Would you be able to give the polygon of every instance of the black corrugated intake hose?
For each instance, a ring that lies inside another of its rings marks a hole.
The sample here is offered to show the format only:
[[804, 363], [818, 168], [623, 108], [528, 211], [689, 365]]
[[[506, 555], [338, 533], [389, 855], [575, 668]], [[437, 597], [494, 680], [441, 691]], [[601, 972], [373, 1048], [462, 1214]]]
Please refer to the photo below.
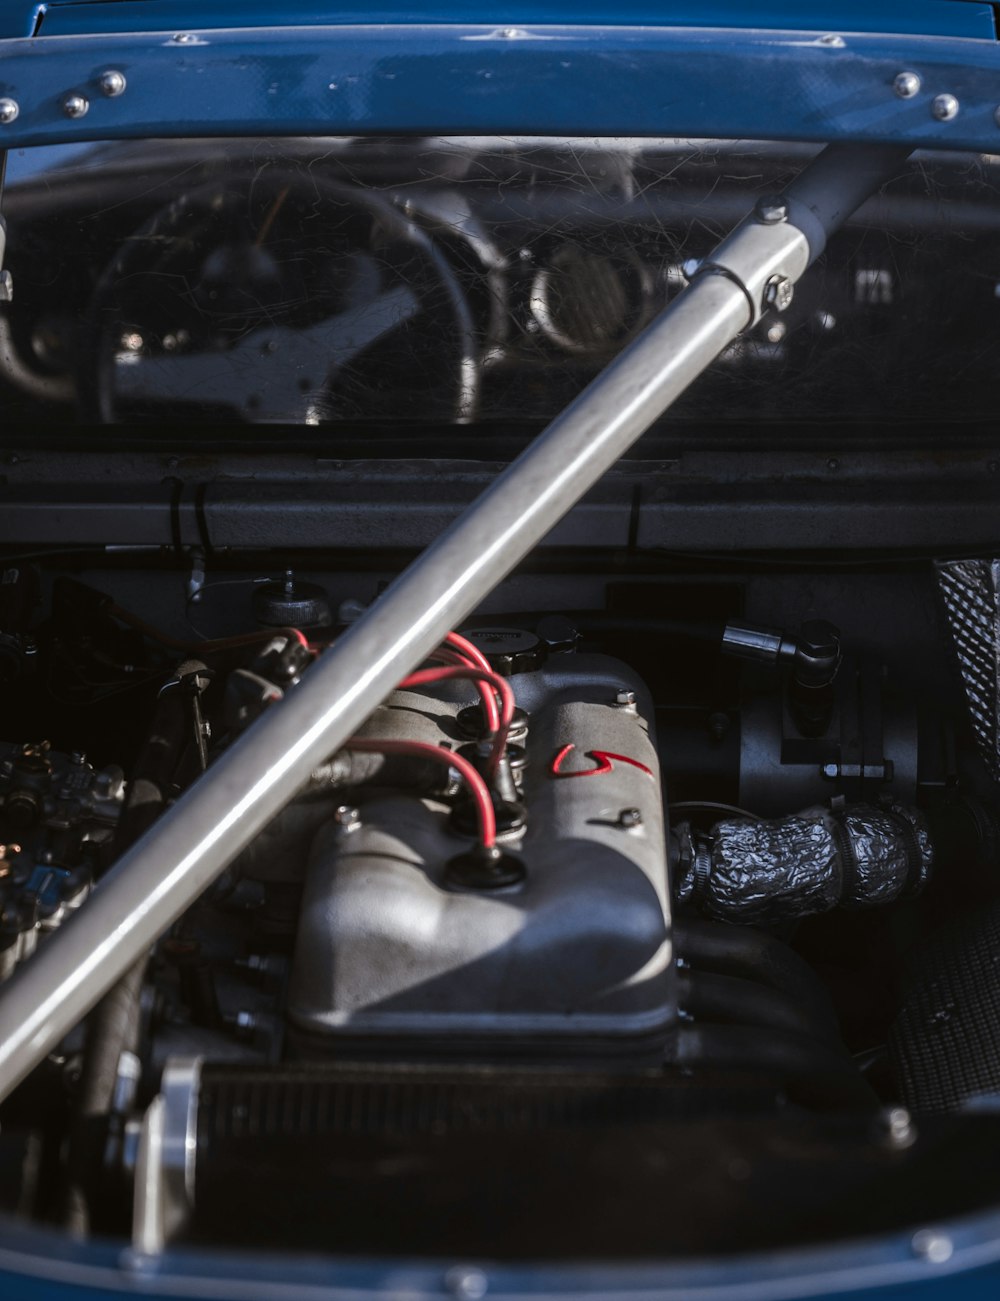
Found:
[[[145, 959], [134, 966], [97, 1005], [88, 1018], [70, 1156], [70, 1173], [65, 1216], [67, 1228], [81, 1236], [89, 1232], [93, 1215], [92, 1203], [98, 1195], [92, 1183], [95, 1162], [102, 1167], [107, 1115], [112, 1109], [122, 1054], [138, 1048], [141, 994], [147, 963]], [[174, 776], [186, 745], [194, 739], [191, 699], [206, 690], [211, 674], [203, 663], [194, 660], [183, 662], [158, 695], [150, 730], [134, 768], [116, 836], [116, 848], [119, 854], [140, 838], [166, 806]]]
[[851, 1110], [877, 1110], [880, 1101], [849, 1057], [822, 1043], [778, 1029], [740, 1026], [686, 1025], [678, 1030], [675, 1060], [680, 1067], [696, 1070], [700, 1067], [729, 1071], [745, 1071], [779, 1079], [793, 1101], [822, 1109]]
[[763, 932], [750, 928], [718, 922], [685, 919], [674, 923], [673, 931], [675, 947], [679, 957], [693, 969], [752, 980], [786, 994], [801, 1006], [805, 1005], [820, 1034], [820, 1028], [837, 1033], [837, 1021], [829, 995], [812, 968], [786, 945]]
[[808, 1008], [783, 992], [751, 980], [709, 972], [685, 970], [678, 974], [678, 999], [680, 1007], [696, 1021], [714, 1024], [766, 1027], [801, 1036], [839, 1050], [847, 1057], [847, 1051], [828, 1021], [814, 1017]]

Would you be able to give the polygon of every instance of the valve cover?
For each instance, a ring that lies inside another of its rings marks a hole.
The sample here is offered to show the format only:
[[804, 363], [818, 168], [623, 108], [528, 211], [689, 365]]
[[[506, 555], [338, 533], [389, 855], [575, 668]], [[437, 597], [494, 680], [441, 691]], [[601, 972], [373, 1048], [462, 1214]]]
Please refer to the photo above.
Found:
[[[527, 868], [524, 882], [507, 890], [463, 892], [445, 886], [445, 864], [470, 844], [450, 828], [446, 801], [384, 792], [363, 802], [357, 826], [327, 822], [312, 843], [290, 986], [289, 1011], [299, 1051], [376, 1047], [432, 1056], [497, 1052], [565, 1058], [569, 1040], [586, 1056], [614, 1053], [660, 1061], [675, 1015], [663, 801], [648, 692], [628, 667], [604, 656], [566, 655], [510, 680], [528, 719], [522, 786], [528, 827], [503, 845]], [[371, 719], [367, 735], [461, 744], [456, 715], [469, 698], [453, 685], [431, 694], [400, 690]]]

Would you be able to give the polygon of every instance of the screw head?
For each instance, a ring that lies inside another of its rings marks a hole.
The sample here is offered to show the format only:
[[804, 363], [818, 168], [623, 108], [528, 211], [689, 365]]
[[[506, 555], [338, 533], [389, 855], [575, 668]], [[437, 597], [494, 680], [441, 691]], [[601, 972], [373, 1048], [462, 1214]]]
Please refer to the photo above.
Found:
[[786, 311], [794, 298], [794, 284], [789, 278], [781, 275], [777, 275], [770, 278], [765, 286], [764, 299], [766, 305], [780, 312]]
[[113, 98], [119, 96], [125, 91], [127, 83], [124, 74], [117, 70], [108, 70], [101, 75], [99, 83], [102, 94], [109, 98]]
[[89, 109], [89, 102], [84, 96], [73, 94], [66, 97], [63, 101], [62, 108], [65, 115], [72, 119], [81, 119], [86, 115]]
[[931, 109], [934, 118], [943, 122], [952, 120], [958, 115], [960, 108], [959, 102], [955, 96], [949, 93], [937, 95], [932, 102]]
[[617, 690], [614, 702], [616, 708], [635, 711], [637, 702], [636, 692], [625, 688]]
[[911, 99], [919, 93], [922, 83], [920, 76], [916, 73], [911, 71], [903, 71], [896, 75], [893, 84], [894, 93], [901, 99]]
[[641, 811], [636, 808], [625, 808], [620, 811], [618, 818], [618, 825], [622, 828], [627, 830], [636, 828], [642, 825], [643, 819]]
[[0, 99], [0, 123], [5, 125], [14, 122], [19, 115], [19, 106], [17, 102], [11, 98], [4, 97]]
[[769, 225], [778, 224], [785, 221], [788, 215], [787, 205], [780, 196], [771, 195], [759, 197], [755, 205], [755, 217], [760, 223]]

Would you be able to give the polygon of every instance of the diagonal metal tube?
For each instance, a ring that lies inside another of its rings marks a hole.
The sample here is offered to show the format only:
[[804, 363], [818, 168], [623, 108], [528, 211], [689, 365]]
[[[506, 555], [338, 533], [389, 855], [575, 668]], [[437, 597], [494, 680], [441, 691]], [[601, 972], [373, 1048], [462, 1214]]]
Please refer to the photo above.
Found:
[[783, 217], [774, 218], [774, 204], [742, 223], [705, 264], [705, 270], [384, 593], [375, 605], [328, 650], [283, 702], [265, 715], [112, 867], [86, 904], [0, 991], [0, 1098], [6, 1096], [220, 873], [395, 687], [545, 535], [573, 505], [738, 334], [764, 311], [775, 281], [794, 282], [823, 248], [827, 236], [905, 160], [906, 151], [886, 146], [831, 146], [806, 168], [784, 196]]

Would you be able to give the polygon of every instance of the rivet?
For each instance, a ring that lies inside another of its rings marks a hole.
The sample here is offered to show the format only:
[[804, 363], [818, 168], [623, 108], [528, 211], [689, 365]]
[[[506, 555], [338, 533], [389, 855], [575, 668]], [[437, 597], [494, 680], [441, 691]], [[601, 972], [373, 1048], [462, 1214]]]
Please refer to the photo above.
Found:
[[16, 101], [8, 97], [0, 98], [0, 124], [9, 124], [16, 120], [19, 114], [19, 106]]
[[79, 119], [85, 116], [89, 109], [89, 102], [84, 96], [74, 94], [66, 97], [63, 102], [62, 106], [64, 114], [71, 119]]
[[125, 91], [127, 83], [124, 74], [117, 70], [108, 70], [101, 75], [99, 83], [101, 91], [106, 97], [112, 98], [119, 96]]
[[930, 1229], [923, 1229], [916, 1232], [911, 1240], [911, 1247], [915, 1255], [919, 1256], [933, 1264], [943, 1264], [951, 1258], [954, 1249], [952, 1241], [946, 1234]]
[[938, 120], [943, 122], [952, 120], [958, 115], [960, 107], [959, 102], [955, 96], [949, 93], [944, 93], [935, 97], [931, 106], [932, 115]]
[[905, 71], [899, 73], [895, 78], [893, 84], [894, 93], [901, 99], [909, 99], [917, 95], [921, 88], [922, 83], [919, 75], [911, 71]]

